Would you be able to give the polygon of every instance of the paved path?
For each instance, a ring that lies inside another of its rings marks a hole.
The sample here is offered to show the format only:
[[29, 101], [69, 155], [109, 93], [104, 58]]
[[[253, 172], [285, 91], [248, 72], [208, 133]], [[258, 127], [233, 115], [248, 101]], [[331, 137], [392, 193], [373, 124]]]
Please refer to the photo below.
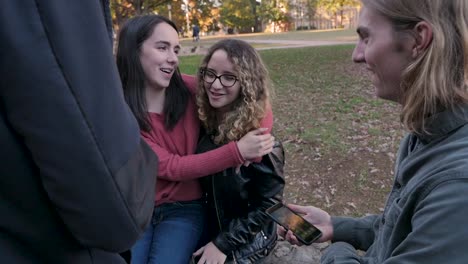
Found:
[[315, 41], [309, 40], [311, 41], [301, 40], [246, 40], [247, 42], [252, 43], [278, 44], [285, 44], [283, 45], [277, 45], [269, 47], [256, 48], [259, 50], [271, 49], [288, 48], [306, 47], [311, 46], [325, 46], [334, 45], [353, 44], [356, 42], [354, 41]]
[[[320, 41], [312, 40], [308, 41], [304, 40], [280, 40], [274, 39], [276, 40], [270, 39], [272, 40], [266, 39], [262, 40], [246, 39], [242, 39], [250, 43], [267, 44], [274, 44], [270, 46], [262, 47], [257, 48], [257, 50], [277, 49], [292, 48], [296, 48], [314, 46], [323, 46], [336, 45], [355, 44], [355, 41]], [[198, 55], [198, 54], [202, 55], [206, 53], [209, 47], [202, 44], [195, 49], [192, 47], [187, 47], [182, 49], [181, 55]]]

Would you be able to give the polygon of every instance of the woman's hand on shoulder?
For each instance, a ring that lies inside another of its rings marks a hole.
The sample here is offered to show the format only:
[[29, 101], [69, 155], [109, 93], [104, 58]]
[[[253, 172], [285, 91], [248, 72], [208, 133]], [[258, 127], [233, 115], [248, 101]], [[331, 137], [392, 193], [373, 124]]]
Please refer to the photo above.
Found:
[[261, 157], [269, 153], [273, 150], [274, 142], [274, 137], [270, 134], [262, 134], [268, 129], [264, 128], [259, 128], [248, 133], [237, 142], [237, 146], [242, 157], [247, 161], [252, 160], [256, 158]]

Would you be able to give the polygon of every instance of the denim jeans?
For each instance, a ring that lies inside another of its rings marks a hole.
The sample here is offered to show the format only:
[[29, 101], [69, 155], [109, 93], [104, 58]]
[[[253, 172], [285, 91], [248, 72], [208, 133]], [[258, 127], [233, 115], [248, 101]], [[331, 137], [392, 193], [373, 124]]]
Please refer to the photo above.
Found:
[[132, 264], [185, 264], [189, 263], [192, 253], [196, 250], [203, 228], [205, 211], [201, 200], [195, 200], [197, 201], [179, 202], [165, 204], [155, 207], [151, 223], [143, 235], [132, 248]]

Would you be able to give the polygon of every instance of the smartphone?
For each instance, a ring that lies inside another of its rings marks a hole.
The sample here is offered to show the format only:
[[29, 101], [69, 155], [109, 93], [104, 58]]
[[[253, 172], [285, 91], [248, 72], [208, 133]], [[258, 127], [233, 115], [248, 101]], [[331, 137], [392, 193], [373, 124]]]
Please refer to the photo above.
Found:
[[267, 209], [266, 212], [272, 219], [287, 230], [291, 230], [298, 240], [302, 243], [308, 245], [312, 244], [316, 240], [322, 236], [322, 232], [317, 228], [313, 225], [305, 220], [304, 218], [281, 203], [278, 203], [273, 206]]

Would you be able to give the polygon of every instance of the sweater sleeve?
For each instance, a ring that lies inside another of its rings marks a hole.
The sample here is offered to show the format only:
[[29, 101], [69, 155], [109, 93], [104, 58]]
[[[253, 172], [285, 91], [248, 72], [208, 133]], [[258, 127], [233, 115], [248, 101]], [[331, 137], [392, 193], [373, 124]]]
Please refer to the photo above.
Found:
[[213, 150], [204, 153], [182, 156], [171, 153], [143, 134], [143, 137], [157, 155], [159, 158], [159, 165], [158, 178], [171, 181], [181, 181], [192, 180], [219, 172], [225, 169], [243, 164], [244, 160], [237, 147], [236, 142], [230, 142], [230, 143]]
[[[263, 128], [268, 128], [268, 130], [264, 133], [271, 133], [273, 125], [273, 114], [272, 110], [271, 105], [268, 105], [266, 110], [266, 114], [264, 118], [261, 120], [260, 127]], [[254, 158], [253, 162], [257, 163], [261, 162], [262, 158], [263, 157], [259, 157], [255, 159]]]
[[268, 128], [268, 130], [264, 133], [271, 133], [273, 125], [273, 114], [272, 110], [271, 105], [268, 105], [266, 109], [266, 113], [264, 118], [262, 119], [260, 123], [260, 127], [264, 128]]

